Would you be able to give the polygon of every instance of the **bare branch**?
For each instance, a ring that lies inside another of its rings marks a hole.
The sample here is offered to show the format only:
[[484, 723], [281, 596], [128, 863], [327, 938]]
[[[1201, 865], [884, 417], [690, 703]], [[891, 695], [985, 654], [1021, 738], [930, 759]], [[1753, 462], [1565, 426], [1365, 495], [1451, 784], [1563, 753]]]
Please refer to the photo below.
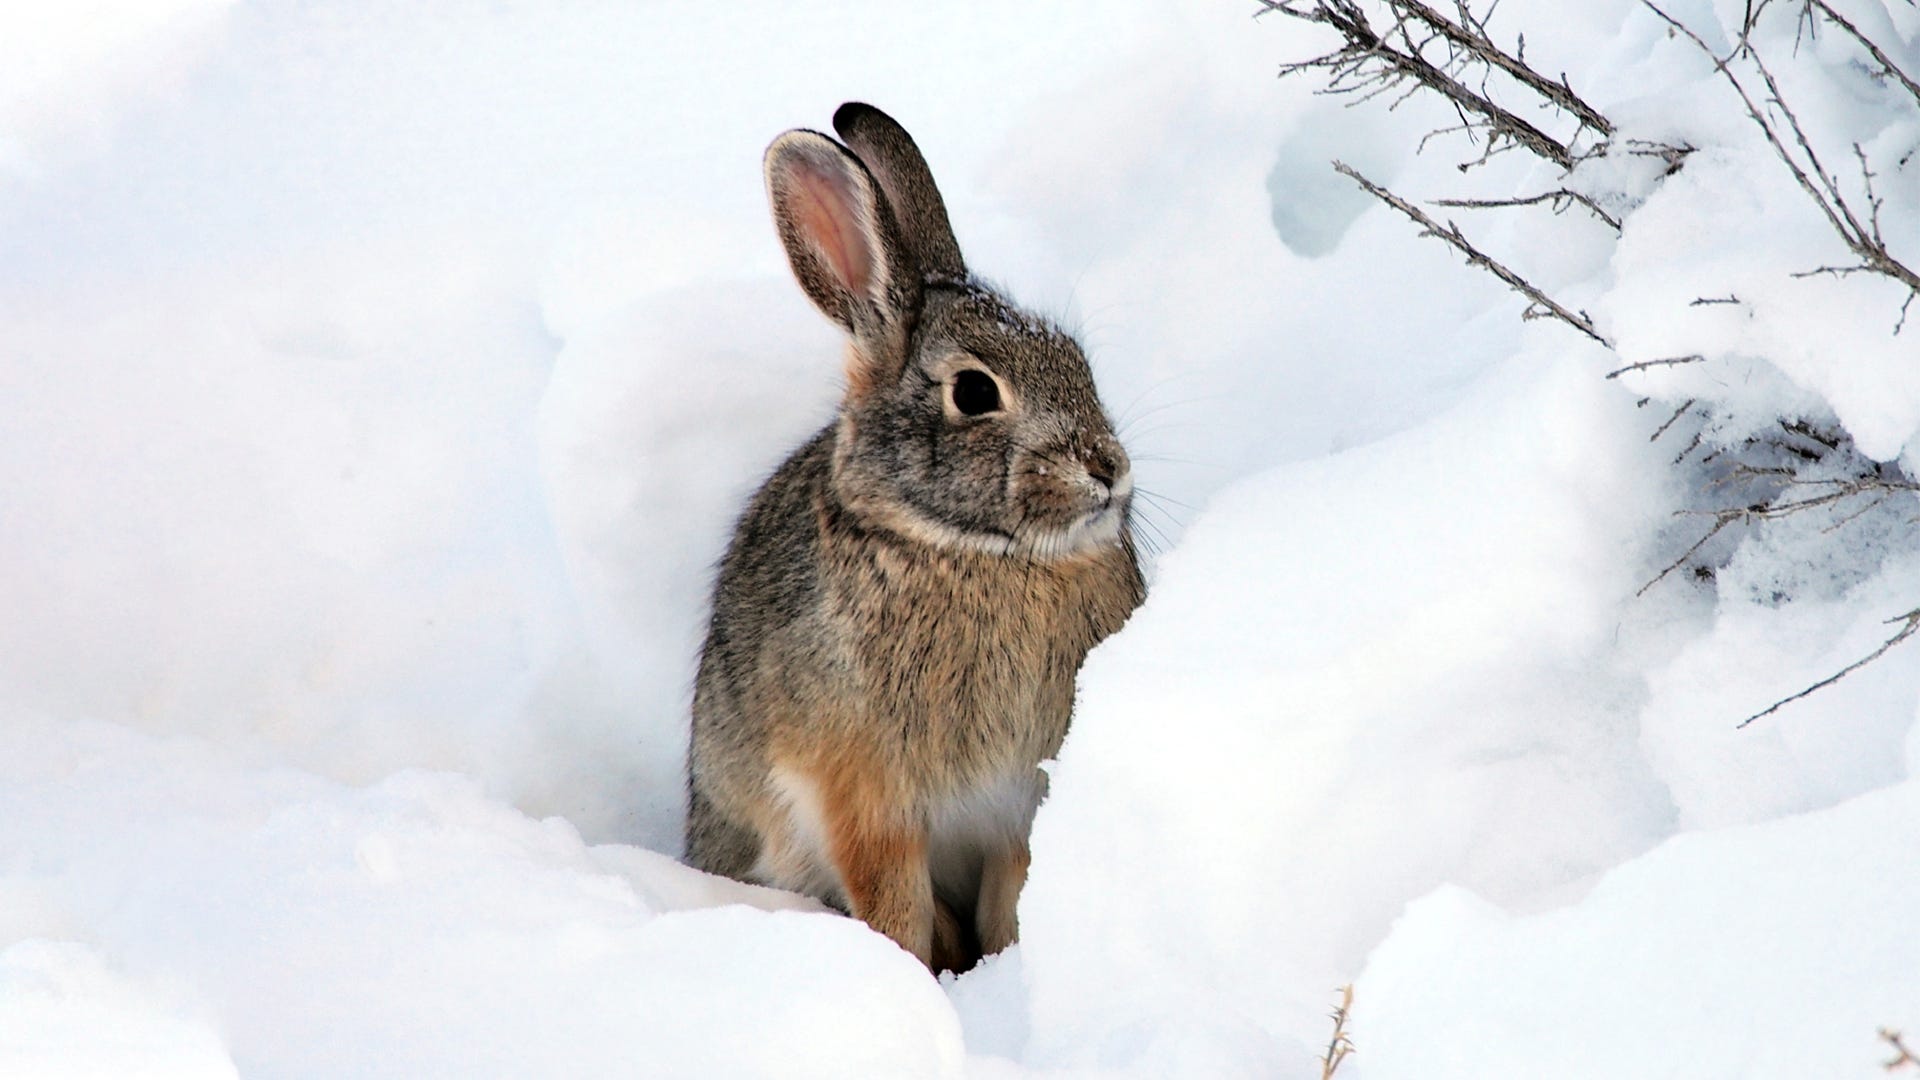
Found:
[[1665, 366], [1673, 366], [1704, 361], [1705, 357], [1699, 353], [1690, 355], [1670, 357], [1633, 363], [1609, 372], [1604, 378], [1613, 379], [1630, 372]]
[[[1920, 483], [1896, 471], [1890, 476], [1886, 466], [1873, 464], [1851, 475], [1811, 478], [1801, 475], [1802, 464], [1826, 461], [1829, 454], [1845, 451], [1845, 436], [1829, 433], [1801, 420], [1781, 420], [1782, 431], [1812, 442], [1818, 449], [1810, 449], [1783, 438], [1750, 437], [1744, 445], [1747, 451], [1766, 450], [1795, 459], [1788, 464], [1766, 465], [1744, 460], [1733, 462], [1713, 485], [1720, 486], [1739, 481], [1763, 482], [1771, 489], [1760, 501], [1708, 510], [1681, 511], [1682, 515], [1713, 517], [1714, 522], [1707, 532], [1637, 591], [1637, 597], [1679, 569], [1715, 536], [1733, 524], [1750, 525], [1827, 507], [1837, 508], [1846, 500], [1865, 496], [1867, 504], [1834, 520], [1824, 532], [1838, 529], [1893, 496], [1920, 494]], [[1675, 460], [1676, 465], [1696, 449], [1701, 437], [1697, 436]], [[1657, 438], [1685, 412], [1684, 407], [1653, 436]], [[1723, 452], [1718, 449], [1702, 460], [1708, 463]]]
[[1886, 1042], [1895, 1053], [1894, 1057], [1883, 1062], [1884, 1070], [1891, 1072], [1910, 1065], [1920, 1067], [1920, 1057], [1907, 1047], [1900, 1032], [1886, 1028], [1881, 1028], [1878, 1033], [1882, 1041]]
[[1920, 85], [1881, 50], [1877, 44], [1863, 33], [1851, 22], [1838, 13], [1824, 0], [1808, 0], [1809, 6], [1817, 9], [1829, 20], [1848, 34], [1871, 55], [1883, 73], [1896, 80], [1920, 103]]
[[1681, 404], [1674, 412], [1649, 438], [1648, 442], [1656, 442], [1696, 404], [1697, 399], [1690, 398]]
[[1802, 419], [1789, 420], [1782, 418], [1777, 422], [1783, 430], [1818, 443], [1828, 451], [1838, 450], [1842, 444], [1843, 436], [1837, 433], [1820, 429]]
[[[1389, 0], [1388, 5], [1396, 24], [1384, 33], [1377, 32], [1354, 0], [1259, 0], [1263, 14], [1275, 13], [1331, 27], [1346, 40], [1342, 47], [1316, 58], [1282, 67], [1282, 76], [1310, 70], [1327, 71], [1328, 92], [1341, 93], [1365, 89], [1371, 94], [1409, 79], [1440, 94], [1464, 111], [1480, 117], [1493, 138], [1516, 143], [1569, 172], [1578, 160], [1571, 146], [1551, 137], [1530, 122], [1492, 101], [1425, 57], [1409, 32], [1408, 19], [1420, 17], [1408, 6], [1411, 0]], [[1396, 47], [1389, 39], [1397, 33], [1404, 47]]]
[[1831, 534], [1884, 504], [1889, 496], [1881, 494], [1864, 503], [1860, 507], [1845, 515], [1838, 518], [1831, 524], [1820, 530], [1823, 535]]
[[1609, 214], [1596, 202], [1586, 195], [1563, 188], [1531, 196], [1506, 199], [1444, 199], [1436, 201], [1436, 205], [1471, 208], [1495, 208], [1524, 206], [1547, 202], [1552, 204], [1555, 213], [1562, 213], [1571, 203], [1581, 205], [1618, 233], [1622, 228], [1620, 220]]
[[[1888, 624], [1899, 623], [1903, 624], [1899, 630], [1871, 653], [1833, 674], [1749, 717], [1735, 727], [1742, 728], [1824, 688], [1831, 686], [1852, 673], [1876, 660], [1920, 630], [1920, 607], [1888, 620]], [[1896, 1040], [1895, 1045], [1909, 1061], [1912, 1057]]]
[[1576, 95], [1566, 83], [1564, 74], [1559, 82], [1545, 78], [1526, 65], [1524, 61], [1499, 49], [1486, 32], [1483, 20], [1474, 20], [1463, 4], [1456, 4], [1464, 25], [1456, 25], [1418, 0], [1392, 0], [1394, 6], [1412, 14], [1458, 48], [1491, 67], [1499, 69], [1574, 117], [1583, 125], [1608, 138], [1616, 129], [1609, 120]]
[[1677, 466], [1702, 445], [1705, 431], [1696, 431], [1685, 447], [1672, 459], [1672, 464]]
[[1880, 235], [1878, 219], [1879, 200], [1872, 188], [1873, 173], [1867, 166], [1864, 152], [1855, 147], [1869, 206], [1868, 219], [1863, 223], [1839, 188], [1835, 176], [1826, 169], [1767, 66], [1744, 39], [1734, 55], [1746, 54], [1767, 89], [1769, 103], [1778, 113], [1804, 161], [1798, 160], [1778, 127], [1755, 102], [1731, 67], [1734, 57], [1720, 58], [1698, 34], [1660, 9], [1652, 0], [1641, 0], [1648, 9], [1705, 53], [1739, 96], [1748, 113], [1787, 168], [1829, 222], [1834, 231], [1861, 262], [1857, 267], [1826, 267], [1809, 273], [1871, 272], [1895, 280], [1909, 290], [1895, 332], [1903, 328], [1908, 305], [1920, 290], [1920, 275], [1893, 255]]
[[1737, 518], [1719, 518], [1704, 535], [1651, 579], [1646, 582], [1636, 591], [1635, 596], [1640, 597], [1684, 564], [1696, 553]]
[[1350, 1017], [1354, 989], [1349, 985], [1340, 988], [1341, 1001], [1330, 1015], [1334, 1023], [1333, 1033], [1321, 1061], [1322, 1067], [1322, 1080], [1332, 1080], [1343, 1061], [1356, 1051], [1346, 1031], [1346, 1025]]
[[1629, 139], [1627, 153], [1631, 156], [1660, 158], [1666, 165], [1665, 176], [1670, 176], [1679, 171], [1688, 156], [1698, 149], [1690, 144], [1683, 143], [1677, 145], [1638, 139]]
[[1605, 347], [1612, 348], [1611, 342], [1601, 335], [1586, 315], [1574, 313], [1556, 302], [1514, 271], [1476, 249], [1452, 222], [1443, 227], [1423, 212], [1390, 191], [1376, 184], [1343, 162], [1334, 161], [1335, 170], [1352, 179], [1372, 195], [1424, 227], [1425, 233], [1445, 241], [1465, 256], [1469, 263], [1485, 269], [1531, 302], [1530, 312], [1534, 309], [1561, 320]]

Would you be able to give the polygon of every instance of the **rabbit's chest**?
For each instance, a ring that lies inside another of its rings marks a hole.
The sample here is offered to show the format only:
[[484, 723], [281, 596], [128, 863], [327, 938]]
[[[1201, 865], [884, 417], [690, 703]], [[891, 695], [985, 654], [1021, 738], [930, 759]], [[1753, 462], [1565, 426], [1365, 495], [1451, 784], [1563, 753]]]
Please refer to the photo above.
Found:
[[1085, 586], [1072, 576], [1044, 567], [1008, 567], [957, 560], [913, 563], [904, 559], [871, 561], [846, 595], [844, 607], [870, 714], [897, 724], [902, 739], [930, 743], [931, 759], [960, 774], [951, 778], [966, 790], [973, 780], [1034, 763], [1057, 752], [1070, 718], [1075, 674], [1085, 654], [1100, 636]]

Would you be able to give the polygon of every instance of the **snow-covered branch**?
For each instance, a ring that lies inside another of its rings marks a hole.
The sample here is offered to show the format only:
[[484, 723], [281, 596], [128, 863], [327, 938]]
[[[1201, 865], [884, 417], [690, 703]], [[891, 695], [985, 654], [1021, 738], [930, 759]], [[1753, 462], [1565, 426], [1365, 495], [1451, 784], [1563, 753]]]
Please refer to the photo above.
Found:
[[[1461, 130], [1486, 132], [1489, 142], [1481, 160], [1508, 146], [1520, 146], [1569, 172], [1586, 152], [1576, 145], [1581, 131], [1590, 131], [1603, 140], [1614, 132], [1612, 123], [1581, 100], [1564, 81], [1549, 80], [1494, 44], [1480, 21], [1467, 16], [1458, 24], [1416, 0], [1385, 0], [1386, 29], [1376, 29], [1356, 0], [1259, 0], [1263, 14], [1276, 13], [1331, 28], [1343, 38], [1340, 47], [1312, 59], [1284, 66], [1281, 75], [1316, 71], [1324, 73], [1329, 93], [1361, 92], [1366, 97], [1403, 86], [1409, 94], [1424, 88], [1445, 97], [1462, 116]], [[1476, 65], [1502, 72], [1546, 101], [1575, 117], [1579, 125], [1571, 136], [1559, 139], [1494, 100], [1486, 91], [1469, 86], [1461, 72]], [[1445, 55], [1430, 60], [1424, 50], [1437, 45]]]
[[[1748, 38], [1744, 38], [1732, 56], [1720, 57], [1697, 33], [1649, 0], [1643, 0], [1643, 5], [1707, 55], [1740, 98], [1748, 114], [1783, 163], [1859, 262], [1848, 266], [1825, 266], [1806, 271], [1805, 275], [1871, 273], [1894, 279], [1909, 290], [1894, 330], [1899, 333], [1915, 296], [1920, 295], [1920, 275], [1889, 250], [1880, 225], [1881, 199], [1873, 189], [1874, 173], [1860, 144], [1853, 144], [1866, 203], [1864, 214], [1847, 197], [1836, 174], [1824, 165], [1808, 133], [1784, 96], [1774, 76]], [[1733, 69], [1734, 60], [1744, 54], [1766, 87], [1768, 109], [1763, 110]], [[1871, 50], [1885, 69], [1906, 81], [1905, 76], [1876, 47]], [[1866, 40], [1850, 23], [1838, 20], [1859, 40]], [[1814, 0], [1824, 12], [1831, 14], [1831, 8]]]

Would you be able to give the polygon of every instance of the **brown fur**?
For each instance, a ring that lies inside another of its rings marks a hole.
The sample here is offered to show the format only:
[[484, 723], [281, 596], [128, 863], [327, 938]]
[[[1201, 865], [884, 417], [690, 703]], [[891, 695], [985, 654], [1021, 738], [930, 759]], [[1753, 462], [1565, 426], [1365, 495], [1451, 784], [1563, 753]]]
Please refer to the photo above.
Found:
[[[696, 690], [689, 769], [688, 859], [710, 871], [808, 892], [847, 909], [936, 969], [961, 969], [1017, 939], [1015, 908], [1028, 866], [1027, 833], [1045, 782], [1037, 764], [1058, 752], [1070, 719], [1076, 674], [1088, 650], [1124, 623], [1145, 594], [1126, 524], [1127, 461], [1096, 398], [1084, 358], [1071, 339], [967, 277], [931, 177], [907, 133], [875, 109], [848, 105], [835, 122], [856, 150], [884, 158], [873, 170], [824, 135], [790, 131], [768, 149], [768, 184], [782, 238], [805, 292], [849, 333], [849, 392], [839, 420], [796, 452], [752, 499], [721, 566]], [[988, 414], [958, 412], [953, 387], [963, 369], [987, 373], [1006, 393]]]

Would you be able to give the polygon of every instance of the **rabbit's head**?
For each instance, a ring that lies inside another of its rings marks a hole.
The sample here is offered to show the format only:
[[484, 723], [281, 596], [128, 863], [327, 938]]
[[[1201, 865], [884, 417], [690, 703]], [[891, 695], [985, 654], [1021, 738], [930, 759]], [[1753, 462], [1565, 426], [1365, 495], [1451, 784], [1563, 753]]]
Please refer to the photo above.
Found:
[[1129, 462], [1102, 408], [1085, 355], [1070, 335], [1014, 304], [968, 274], [929, 169], [910, 135], [872, 106], [851, 102], [837, 110], [833, 124], [845, 145], [813, 130], [790, 130], [771, 143], [764, 161], [774, 219], [796, 277], [813, 303], [848, 333], [847, 392], [836, 435], [833, 486], [842, 503], [864, 520], [932, 545], [1051, 559], [1069, 558], [1121, 543], [1132, 486]]

